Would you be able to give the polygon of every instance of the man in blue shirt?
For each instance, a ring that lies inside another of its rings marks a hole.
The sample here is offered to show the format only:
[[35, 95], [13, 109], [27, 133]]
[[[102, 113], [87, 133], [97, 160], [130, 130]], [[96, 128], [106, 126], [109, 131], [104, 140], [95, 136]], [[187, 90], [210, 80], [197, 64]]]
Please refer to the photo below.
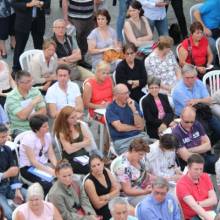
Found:
[[137, 205], [136, 209], [136, 213], [139, 220], [181, 220], [181, 216], [179, 208], [177, 203], [175, 199], [168, 193], [169, 187], [167, 180], [161, 177], [157, 177], [153, 183], [152, 186], [152, 192], [149, 196], [148, 194], [145, 199]]
[[128, 147], [133, 139], [137, 137], [141, 137], [148, 141], [149, 141], [149, 137], [146, 133], [142, 132], [144, 128], [144, 121], [141, 112], [137, 103], [129, 97], [129, 91], [126, 85], [122, 84], [117, 84], [114, 88], [113, 92], [114, 94], [114, 101], [107, 107], [106, 112], [106, 118], [108, 125], [111, 137], [114, 142], [114, 146], [116, 151], [119, 155], [128, 150]]
[[[172, 96], [174, 104], [175, 110], [175, 114], [179, 117], [184, 107], [189, 106], [193, 106], [199, 103], [210, 105], [212, 101], [210, 96], [205, 85], [198, 79], [197, 78], [197, 74], [196, 70], [194, 66], [190, 64], [185, 64], [183, 68], [182, 69], [182, 73], [183, 79], [178, 82], [173, 91]], [[212, 115], [206, 122], [210, 128], [215, 134], [218, 138], [220, 135], [220, 122], [218, 118], [216, 116]]]

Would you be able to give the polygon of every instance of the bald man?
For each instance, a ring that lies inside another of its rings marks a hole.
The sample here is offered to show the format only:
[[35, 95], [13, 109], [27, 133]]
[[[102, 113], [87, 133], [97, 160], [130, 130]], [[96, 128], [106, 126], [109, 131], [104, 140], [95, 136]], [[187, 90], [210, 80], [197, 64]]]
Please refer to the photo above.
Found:
[[149, 136], [143, 131], [144, 127], [144, 122], [141, 111], [140, 112], [139, 106], [136, 102], [129, 97], [130, 92], [125, 84], [117, 84], [113, 90], [114, 100], [107, 108], [106, 113], [106, 117], [111, 137], [114, 143], [115, 150], [119, 155], [128, 150], [128, 147], [133, 139], [133, 138], [140, 137], [144, 138], [145, 140], [149, 142]]
[[185, 107], [182, 112], [180, 117], [181, 119], [180, 123], [174, 128], [173, 128], [172, 132], [177, 138], [179, 142], [179, 145], [177, 149], [177, 154], [179, 158], [179, 162], [182, 169], [183, 169], [186, 164], [186, 162], [190, 156], [194, 153], [196, 153], [200, 154], [204, 157], [205, 161], [205, 164], [204, 171], [208, 173], [215, 174], [215, 162], [216, 162], [218, 158], [216, 155], [212, 155], [210, 152], [211, 148], [211, 143], [202, 126], [197, 120], [196, 122], [196, 114], [195, 110], [191, 107]]

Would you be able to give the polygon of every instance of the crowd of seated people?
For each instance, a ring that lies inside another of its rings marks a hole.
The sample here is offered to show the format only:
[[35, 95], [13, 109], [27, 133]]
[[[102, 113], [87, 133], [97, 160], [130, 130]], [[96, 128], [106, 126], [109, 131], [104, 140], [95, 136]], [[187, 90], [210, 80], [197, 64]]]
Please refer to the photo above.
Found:
[[[43, 49], [35, 53], [30, 61], [31, 70], [20, 70], [18, 59], [23, 50], [30, 30], [21, 33], [16, 29], [17, 43], [14, 56], [15, 81], [13, 80], [6, 62], [0, 61], [0, 113], [0, 208], [0, 219], [15, 220], [43, 219], [68, 220], [149, 220], [179, 220], [183, 218], [187, 220], [196, 220], [200, 218], [207, 220], [214, 220], [215, 213], [213, 207], [218, 203], [211, 180], [207, 174], [216, 174], [218, 189], [220, 189], [220, 160], [218, 155], [212, 153], [212, 144], [220, 140], [220, 120], [210, 108], [218, 93], [211, 98], [206, 87], [201, 80], [214, 60], [208, 40], [204, 34], [210, 34], [201, 18], [195, 13], [196, 21], [190, 27], [190, 37], [183, 40], [179, 48], [179, 64], [173, 52], [173, 39], [168, 36], [168, 29], [166, 7], [170, 2], [158, 2], [154, 0], [127, 0], [121, 13], [129, 12], [122, 29], [116, 31], [110, 26], [111, 14], [106, 8], [106, 4], [96, 3], [96, 13], [93, 22], [90, 16], [93, 10], [93, 1], [88, 0], [86, 5], [81, 5], [81, 1], [74, 0], [63, 0], [63, 11], [64, 19], [58, 19], [53, 22], [53, 31], [50, 35], [51, 39], [42, 40], [44, 25], [44, 8], [48, 3], [34, 0], [21, 7], [34, 17], [32, 22], [42, 19], [41, 33], [34, 33], [34, 49]], [[89, 124], [97, 119], [105, 127], [112, 145], [109, 151], [101, 152], [102, 146], [98, 149], [93, 147], [95, 129], [91, 132], [84, 120], [89, 120]], [[12, 5], [16, 10], [16, 22], [21, 19], [22, 11], [18, 2], [13, 0]], [[74, 11], [75, 4], [79, 4], [82, 10], [89, 6], [91, 10], [78, 19], [79, 11]], [[92, 67], [82, 67], [85, 57], [85, 49], [87, 45]], [[7, 146], [7, 140], [15, 140], [21, 137], [14, 150]], [[143, 59], [138, 55], [143, 47], [150, 48], [148, 56]], [[107, 52], [113, 52], [121, 56], [110, 61], [106, 59]], [[79, 32], [88, 25], [89, 32], [80, 39]], [[68, 29], [71, 23], [76, 25], [76, 31]], [[125, 42], [122, 42], [119, 32], [124, 32]], [[110, 159], [110, 167], [106, 167], [107, 163], [103, 155]], [[156, 26], [159, 38], [153, 34]], [[86, 118], [87, 109], [90, 117]], [[102, 114], [95, 111], [101, 109]], [[72, 4], [67, 8], [68, 1]], [[13, 200], [11, 205], [8, 199]]]

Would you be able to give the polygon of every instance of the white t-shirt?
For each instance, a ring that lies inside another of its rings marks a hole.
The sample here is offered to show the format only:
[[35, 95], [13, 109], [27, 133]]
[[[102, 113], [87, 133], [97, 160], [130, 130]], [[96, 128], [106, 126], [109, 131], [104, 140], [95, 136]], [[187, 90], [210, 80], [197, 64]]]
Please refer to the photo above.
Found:
[[[42, 146], [42, 145], [39, 138], [37, 136], [33, 131], [30, 131], [22, 138], [19, 150], [19, 155], [20, 153], [19, 159], [20, 159], [19, 163], [21, 168], [25, 166], [31, 166], [31, 162], [29, 160], [25, 151], [25, 147], [23, 146], [27, 146], [30, 147], [33, 151], [36, 158], [39, 163], [46, 164], [48, 161], [48, 150], [49, 148], [52, 144], [51, 136], [50, 133], [46, 133], [44, 138], [45, 142], [44, 146]], [[41, 151], [42, 153], [39, 152]], [[40, 155], [41, 153], [41, 157]]]
[[81, 96], [80, 90], [77, 84], [73, 82], [69, 81], [67, 86], [67, 90], [66, 94], [63, 90], [60, 89], [58, 82], [54, 83], [51, 87], [49, 87], [45, 97], [46, 103], [51, 104], [56, 104], [57, 109], [58, 111], [60, 110], [67, 105], [75, 107], [76, 103], [76, 98], [80, 96]]

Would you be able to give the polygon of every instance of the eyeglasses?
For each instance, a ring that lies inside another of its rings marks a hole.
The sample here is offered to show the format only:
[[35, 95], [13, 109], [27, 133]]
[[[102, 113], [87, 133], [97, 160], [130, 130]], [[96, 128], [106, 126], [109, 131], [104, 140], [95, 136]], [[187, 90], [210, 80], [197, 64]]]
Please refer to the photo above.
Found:
[[33, 79], [29, 80], [23, 81], [18, 81], [18, 83], [23, 84], [28, 84], [33, 83]]
[[64, 26], [56, 26], [53, 28], [60, 29], [66, 29], [66, 27]]
[[155, 195], [159, 195], [164, 196], [168, 193], [167, 192], [163, 192], [153, 191], [154, 196]]
[[122, 92], [118, 94], [122, 95], [130, 95], [130, 91], [125, 91], [127, 92]]
[[125, 54], [129, 56], [134, 54], [134, 52], [126, 52]]
[[195, 121], [187, 121], [183, 120], [184, 123], [189, 124], [194, 124]]

